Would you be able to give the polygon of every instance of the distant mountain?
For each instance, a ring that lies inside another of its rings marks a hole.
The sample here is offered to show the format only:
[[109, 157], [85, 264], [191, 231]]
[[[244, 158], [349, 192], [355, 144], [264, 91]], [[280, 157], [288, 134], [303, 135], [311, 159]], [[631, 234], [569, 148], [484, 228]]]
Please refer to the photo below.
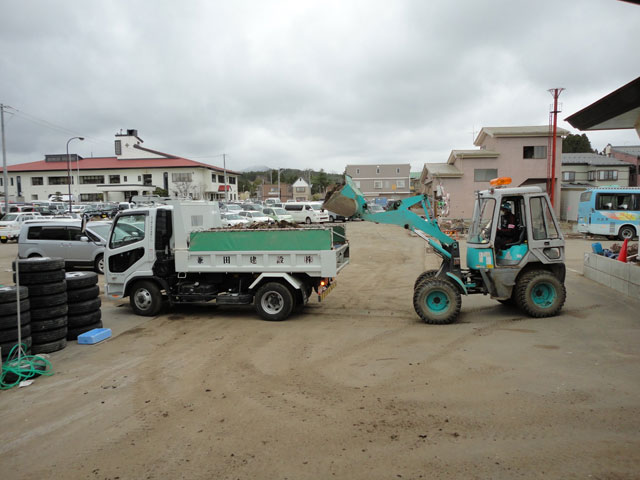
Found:
[[261, 172], [268, 171], [272, 170], [272, 168], [268, 166], [262, 165], [256, 165], [258, 166], [253, 166], [242, 169], [240, 172], [252, 172], [250, 171]]

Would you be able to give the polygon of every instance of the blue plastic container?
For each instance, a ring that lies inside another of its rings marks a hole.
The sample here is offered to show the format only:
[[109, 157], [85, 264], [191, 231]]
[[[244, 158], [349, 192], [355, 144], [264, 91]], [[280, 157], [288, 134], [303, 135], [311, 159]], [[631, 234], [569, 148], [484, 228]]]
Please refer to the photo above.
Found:
[[78, 344], [83, 344], [90, 345], [98, 343], [111, 337], [112, 333], [110, 328], [96, 328], [82, 334], [77, 337]]

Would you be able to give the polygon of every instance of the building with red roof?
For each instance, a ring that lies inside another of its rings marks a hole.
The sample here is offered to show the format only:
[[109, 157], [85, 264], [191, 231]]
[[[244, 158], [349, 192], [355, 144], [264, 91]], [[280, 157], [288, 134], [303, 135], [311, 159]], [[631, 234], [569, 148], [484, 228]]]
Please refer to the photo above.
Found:
[[[67, 196], [70, 181], [73, 200], [84, 202], [113, 201], [127, 201], [134, 195], [152, 195], [157, 188], [166, 190], [170, 196], [212, 200], [221, 199], [238, 200], [238, 172], [150, 149], [143, 146], [137, 130], [128, 130], [115, 136], [114, 150], [115, 156], [84, 158], [75, 154], [60, 154], [46, 155], [44, 160], [8, 166], [7, 171], [9, 178], [9, 198], [13, 201], [26, 201], [47, 200], [52, 195], [61, 194]], [[3, 180], [0, 173], [0, 188]]]

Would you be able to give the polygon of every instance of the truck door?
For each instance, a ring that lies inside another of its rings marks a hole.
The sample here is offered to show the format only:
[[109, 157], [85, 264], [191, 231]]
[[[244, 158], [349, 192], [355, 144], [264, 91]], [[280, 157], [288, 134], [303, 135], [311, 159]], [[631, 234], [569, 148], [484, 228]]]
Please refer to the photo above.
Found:
[[147, 265], [148, 259], [145, 254], [149, 248], [148, 243], [148, 212], [135, 212], [130, 214], [121, 214], [117, 217], [109, 238], [107, 267], [110, 274], [124, 274], [125, 277], [134, 271], [151, 271], [152, 264]]

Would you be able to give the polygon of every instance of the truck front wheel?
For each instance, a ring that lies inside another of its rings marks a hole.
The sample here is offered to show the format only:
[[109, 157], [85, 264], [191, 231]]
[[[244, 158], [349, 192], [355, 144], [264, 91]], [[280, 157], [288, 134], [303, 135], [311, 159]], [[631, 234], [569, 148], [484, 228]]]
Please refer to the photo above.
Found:
[[260, 287], [255, 295], [254, 302], [255, 309], [259, 316], [265, 320], [272, 321], [282, 321], [289, 317], [292, 311], [294, 305], [294, 301], [292, 293], [287, 287], [280, 283], [274, 282], [269, 282]]
[[138, 281], [133, 287], [130, 294], [130, 304], [133, 310], [137, 315], [146, 316], [154, 316], [158, 314], [162, 305], [162, 295], [160, 290], [156, 283], [149, 281]]

